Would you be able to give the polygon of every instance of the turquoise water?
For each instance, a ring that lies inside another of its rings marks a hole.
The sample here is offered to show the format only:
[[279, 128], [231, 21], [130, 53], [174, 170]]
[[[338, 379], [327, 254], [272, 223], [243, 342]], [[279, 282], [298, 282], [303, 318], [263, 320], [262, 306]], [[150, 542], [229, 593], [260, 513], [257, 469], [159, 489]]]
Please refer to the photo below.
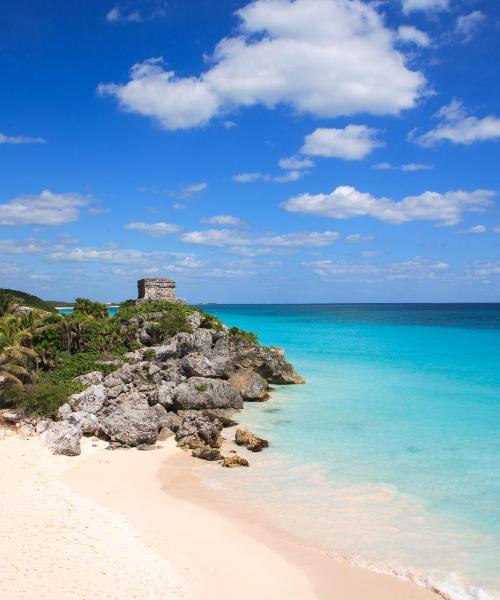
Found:
[[[56, 309], [59, 313], [60, 314], [65, 315], [72, 314], [73, 312], [73, 307], [60, 307]], [[110, 316], [114, 316], [117, 312], [119, 307], [117, 306], [112, 306], [108, 308], [108, 312]]]
[[[209, 306], [209, 310], [227, 323], [257, 332], [262, 343], [279, 345], [307, 381], [305, 386], [281, 387], [267, 404], [246, 404], [244, 423], [271, 441], [269, 450], [254, 457], [252, 468], [238, 473], [239, 489], [253, 496], [254, 507], [268, 512], [276, 523], [356, 563], [410, 577], [423, 584], [436, 586], [450, 598], [497, 598], [500, 591], [500, 305], [227, 305]], [[235, 480], [222, 473], [218, 486]]]

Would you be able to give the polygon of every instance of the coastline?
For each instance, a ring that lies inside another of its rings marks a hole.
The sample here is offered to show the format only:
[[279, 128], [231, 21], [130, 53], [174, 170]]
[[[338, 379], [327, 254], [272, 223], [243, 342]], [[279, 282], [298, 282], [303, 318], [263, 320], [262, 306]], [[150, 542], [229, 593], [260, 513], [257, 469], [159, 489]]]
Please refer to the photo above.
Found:
[[195, 460], [174, 445], [173, 440], [168, 440], [160, 450], [149, 452], [124, 451], [114, 452], [96, 452], [66, 473], [65, 479], [76, 492], [122, 514], [139, 531], [153, 551], [169, 561], [187, 584], [189, 598], [231, 598], [237, 589], [238, 598], [271, 597], [275, 598], [360, 600], [369, 597], [375, 600], [430, 600], [439, 596], [430, 591], [393, 576], [380, 574], [340, 562], [325, 552], [307, 545], [276, 529], [253, 513], [243, 504], [235, 506], [231, 501], [220, 497], [201, 482], [202, 470], [221, 468], [216, 465]]

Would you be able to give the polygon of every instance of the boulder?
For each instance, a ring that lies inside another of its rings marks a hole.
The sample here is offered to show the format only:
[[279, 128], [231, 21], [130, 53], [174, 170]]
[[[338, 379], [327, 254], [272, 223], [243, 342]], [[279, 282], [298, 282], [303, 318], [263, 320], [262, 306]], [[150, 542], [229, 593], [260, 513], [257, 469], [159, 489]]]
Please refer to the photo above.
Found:
[[206, 416], [200, 414], [195, 411], [186, 411], [181, 423], [176, 432], [176, 439], [179, 445], [193, 448], [197, 448], [203, 445], [207, 445], [213, 448], [219, 448], [222, 442], [220, 434], [223, 428], [222, 423], [216, 419], [213, 420]]
[[163, 382], [150, 394], [149, 399], [149, 403], [153, 405], [158, 404], [166, 408], [171, 408], [173, 405], [173, 396], [176, 385], [174, 382]]
[[177, 356], [181, 358], [192, 352], [201, 354], [205, 356], [210, 356], [212, 349], [212, 334], [209, 330], [203, 329], [199, 329], [191, 333], [178, 333], [175, 337], [177, 344]]
[[97, 418], [94, 414], [88, 412], [82, 411], [77, 411], [71, 413], [65, 420], [70, 424], [80, 428], [83, 434], [91, 435], [95, 434], [99, 426], [99, 422]]
[[107, 407], [99, 417], [99, 421], [101, 429], [111, 440], [132, 446], [136, 446], [140, 444], [154, 444], [157, 439], [159, 427], [159, 419], [156, 411], [145, 402], [138, 402], [136, 398], [130, 398], [117, 405]]
[[203, 318], [200, 312], [196, 311], [191, 312], [186, 318], [186, 323], [193, 329], [198, 329], [201, 325]]
[[269, 386], [268, 382], [260, 375], [256, 372], [250, 369], [241, 369], [232, 376], [230, 377], [229, 381], [246, 401], [260, 401], [267, 400], [269, 396], [268, 392]]
[[103, 373], [100, 371], [94, 371], [75, 378], [75, 382], [76, 381], [86, 386], [95, 385], [102, 383], [103, 379]]
[[173, 399], [174, 407], [178, 409], [190, 410], [220, 408], [243, 408], [243, 400], [235, 388], [228, 382], [215, 379], [197, 377], [193, 377], [182, 383], [175, 388]]
[[236, 454], [237, 455], [227, 456], [229, 457], [224, 457], [223, 463], [222, 463], [224, 467], [231, 468], [242, 466], [248, 467], [249, 465], [249, 461], [244, 458]]
[[235, 440], [237, 445], [247, 447], [250, 451], [254, 452], [258, 452], [265, 448], [266, 448], [270, 445], [267, 440], [260, 438], [249, 432], [245, 431], [241, 429], [237, 429], [235, 436]]
[[199, 458], [204, 460], [211, 461], [219, 460], [221, 457], [220, 451], [216, 448], [214, 448], [204, 445], [206, 446], [201, 446], [192, 450], [192, 457]]
[[68, 418], [72, 413], [73, 412], [71, 407], [69, 403], [64, 403], [58, 410], [57, 415], [60, 420], [64, 420]]
[[42, 441], [49, 447], [53, 454], [57, 454], [71, 456], [75, 456], [81, 454], [80, 441], [82, 436], [82, 432], [80, 428], [66, 422], [58, 422], [51, 425], [41, 436]]
[[74, 394], [67, 400], [73, 411], [83, 411], [95, 414], [101, 410], [107, 398], [106, 389], [103, 384], [98, 384], [96, 385], [92, 385], [82, 392], [78, 394]]
[[231, 427], [237, 425], [237, 422], [233, 419], [234, 415], [238, 412], [236, 409], [206, 409], [201, 411], [200, 411], [203, 415], [207, 416], [211, 419], [217, 419], [221, 421], [224, 427]]
[[180, 365], [187, 377], [212, 377], [216, 375], [216, 372], [208, 359], [200, 353], [191, 353], [182, 358]]

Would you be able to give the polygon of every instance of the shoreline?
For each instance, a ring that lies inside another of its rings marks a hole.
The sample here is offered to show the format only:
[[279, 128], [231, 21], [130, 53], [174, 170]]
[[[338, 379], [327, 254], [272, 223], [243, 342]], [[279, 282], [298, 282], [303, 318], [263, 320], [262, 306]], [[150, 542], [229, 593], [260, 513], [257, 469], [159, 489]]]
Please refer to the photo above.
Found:
[[231, 500], [222, 498], [204, 485], [199, 474], [203, 470], [221, 467], [194, 459], [175, 446], [173, 440], [168, 440], [160, 450], [149, 452], [123, 451], [97, 452], [67, 472], [65, 479], [79, 493], [122, 514], [140, 531], [154, 551], [167, 559], [187, 582], [192, 598], [230, 598], [237, 588], [239, 598], [272, 597], [276, 598], [360, 600], [369, 597], [375, 600], [430, 600], [440, 597], [431, 591], [392, 575], [381, 574], [339, 561], [327, 552], [310, 546], [277, 529], [241, 504], [236, 506]]

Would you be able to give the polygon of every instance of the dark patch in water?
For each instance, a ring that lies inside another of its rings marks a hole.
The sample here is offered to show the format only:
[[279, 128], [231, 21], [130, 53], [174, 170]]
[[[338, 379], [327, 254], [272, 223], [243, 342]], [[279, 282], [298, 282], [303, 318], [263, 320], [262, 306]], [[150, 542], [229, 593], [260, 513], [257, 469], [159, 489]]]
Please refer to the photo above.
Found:
[[281, 409], [279, 408], [265, 408], [267, 409], [263, 409], [263, 412], [269, 413], [273, 413], [281, 411]]
[[284, 425], [288, 424], [292, 422], [291, 420], [281, 419], [273, 422], [274, 425]]
[[414, 454], [416, 454], [422, 451], [422, 449], [414, 446], [408, 446], [406, 449], [409, 453]]

